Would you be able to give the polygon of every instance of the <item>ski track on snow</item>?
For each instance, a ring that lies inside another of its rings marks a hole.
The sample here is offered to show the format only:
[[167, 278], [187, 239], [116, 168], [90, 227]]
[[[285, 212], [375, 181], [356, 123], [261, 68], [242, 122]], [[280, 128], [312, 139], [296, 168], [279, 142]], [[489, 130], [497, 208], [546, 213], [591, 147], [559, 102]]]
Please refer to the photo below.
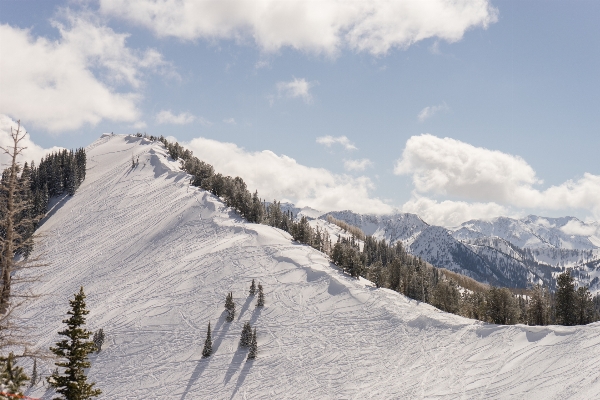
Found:
[[[104, 399], [378, 398], [591, 398], [600, 393], [600, 325], [561, 327], [496, 326], [448, 314], [385, 289], [376, 289], [364, 280], [357, 281], [339, 272], [321, 253], [292, 241], [287, 233], [270, 227], [246, 223], [211, 194], [188, 185], [189, 179], [166, 154], [162, 145], [133, 137], [105, 136], [88, 147], [88, 170], [86, 179], [74, 197], [66, 199], [38, 230], [44, 236], [35, 248], [52, 264], [41, 271], [42, 281], [33, 288], [44, 295], [25, 310], [26, 323], [36, 328], [31, 334], [42, 349], [56, 342], [71, 297], [82, 284], [87, 295], [88, 326], [92, 331], [103, 327], [107, 338], [102, 352], [92, 355], [89, 376], [103, 392]], [[238, 348], [241, 329], [246, 320], [257, 328], [259, 352], [257, 360], [246, 363], [246, 350]], [[265, 287], [266, 306], [258, 309], [247, 293], [253, 277]], [[238, 314], [232, 323], [225, 322], [224, 302], [227, 292], [233, 292]], [[213, 356], [202, 360], [201, 353], [209, 320], [213, 329]], [[49, 400], [53, 394], [40, 384], [26, 393]], [[139, 166], [131, 169], [131, 156], [139, 157]], [[42, 368], [45, 375], [53, 368], [49, 363]]]

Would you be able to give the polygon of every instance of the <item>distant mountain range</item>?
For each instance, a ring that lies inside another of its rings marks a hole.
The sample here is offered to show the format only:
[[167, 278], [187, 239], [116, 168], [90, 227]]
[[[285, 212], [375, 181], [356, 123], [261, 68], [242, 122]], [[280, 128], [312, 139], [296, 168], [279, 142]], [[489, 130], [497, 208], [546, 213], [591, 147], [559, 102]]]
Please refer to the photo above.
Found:
[[305, 215], [313, 225], [318, 225], [335, 236], [343, 233], [340, 229], [327, 222], [328, 215], [360, 228], [367, 234], [391, 243], [400, 242], [413, 254], [436, 266], [464, 274], [484, 283], [515, 288], [525, 288], [537, 282], [554, 287], [554, 277], [566, 268], [571, 268], [579, 285], [589, 286], [592, 292], [600, 292], [600, 223], [584, 223], [575, 217], [548, 218], [531, 215], [521, 219], [498, 217], [491, 220], [470, 220], [457, 227], [449, 228], [429, 225], [415, 214], [401, 213], [386, 215], [359, 214], [349, 211], [322, 213], [309, 208], [300, 209], [286, 203], [286, 208], [298, 215]]

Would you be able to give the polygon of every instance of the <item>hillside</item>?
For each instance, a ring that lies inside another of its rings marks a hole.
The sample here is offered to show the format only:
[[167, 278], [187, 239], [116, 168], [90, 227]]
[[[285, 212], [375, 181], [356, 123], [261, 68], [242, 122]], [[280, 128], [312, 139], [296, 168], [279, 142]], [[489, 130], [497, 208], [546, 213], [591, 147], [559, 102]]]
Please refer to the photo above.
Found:
[[[43, 237], [37, 249], [51, 264], [40, 271], [42, 281], [32, 288], [43, 296], [29, 305], [24, 314], [39, 348], [49, 348], [57, 339], [71, 296], [83, 285], [87, 295], [89, 329], [103, 328], [107, 337], [103, 351], [93, 357], [89, 375], [103, 391], [102, 399], [124, 399], [393, 398], [568, 398], [593, 398], [600, 390], [600, 323], [579, 327], [539, 327], [490, 325], [449, 314], [386, 289], [376, 289], [364, 280], [357, 281], [339, 272], [320, 252], [292, 241], [289, 235], [278, 229], [244, 222], [209, 193], [189, 186], [187, 177], [169, 157], [161, 144], [138, 138], [106, 135], [88, 147], [88, 175], [75, 195], [57, 204], [39, 230]], [[259, 353], [255, 362], [245, 362], [246, 350], [237, 348], [243, 322], [250, 321], [257, 328]], [[258, 309], [246, 292], [253, 278], [264, 284], [267, 306]], [[215, 355], [207, 359], [200, 358], [208, 321], [212, 323]], [[224, 299], [231, 290], [239, 311], [233, 323], [225, 322]], [[28, 391], [27, 395], [49, 399], [53, 396], [41, 384]], [[49, 363], [42, 368], [46, 376], [53, 367]], [[132, 169], [131, 158], [139, 158], [139, 165]]]

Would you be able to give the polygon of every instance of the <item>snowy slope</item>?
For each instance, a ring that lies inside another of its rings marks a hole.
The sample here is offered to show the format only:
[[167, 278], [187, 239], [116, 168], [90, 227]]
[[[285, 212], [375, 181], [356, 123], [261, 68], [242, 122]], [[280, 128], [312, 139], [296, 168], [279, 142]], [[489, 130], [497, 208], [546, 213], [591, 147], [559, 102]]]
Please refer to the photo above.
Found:
[[[600, 392], [600, 323], [581, 327], [538, 327], [489, 325], [441, 312], [428, 305], [418, 303], [386, 289], [378, 289], [337, 272], [320, 252], [293, 242], [288, 234], [270, 227], [245, 223], [209, 193], [189, 186], [185, 174], [178, 171], [177, 164], [168, 160], [162, 145], [131, 137], [104, 136], [88, 148], [88, 174], [75, 196], [58, 205], [39, 231], [45, 236], [38, 248], [52, 264], [39, 272], [43, 280], [33, 288], [44, 295], [27, 308], [24, 315], [33, 328], [31, 335], [43, 349], [55, 342], [71, 296], [83, 285], [88, 296], [89, 329], [103, 328], [108, 338], [102, 353], [93, 356], [89, 375], [103, 391], [103, 399], [414, 398], [592, 398]], [[249, 320], [258, 330], [259, 356], [254, 362], [245, 362], [246, 352], [237, 347], [243, 322]], [[265, 285], [266, 307], [257, 310], [246, 293], [252, 277]], [[239, 310], [234, 323], [224, 322], [223, 303], [228, 291], [232, 291]], [[208, 321], [212, 322], [215, 354], [207, 360], [200, 357]], [[49, 399], [53, 396], [39, 385], [26, 394]], [[131, 169], [131, 156], [139, 157], [139, 167]]]
[[500, 237], [521, 248], [540, 249], [556, 248], [561, 249], [574, 249], [585, 250], [596, 249], [600, 247], [596, 243], [596, 235], [600, 233], [600, 227], [595, 223], [586, 224], [573, 217], [547, 218], [531, 215], [520, 220], [506, 217], [495, 218], [490, 221], [477, 220], [467, 221], [452, 231], [455, 238], [462, 240], [468, 240], [483, 237]]

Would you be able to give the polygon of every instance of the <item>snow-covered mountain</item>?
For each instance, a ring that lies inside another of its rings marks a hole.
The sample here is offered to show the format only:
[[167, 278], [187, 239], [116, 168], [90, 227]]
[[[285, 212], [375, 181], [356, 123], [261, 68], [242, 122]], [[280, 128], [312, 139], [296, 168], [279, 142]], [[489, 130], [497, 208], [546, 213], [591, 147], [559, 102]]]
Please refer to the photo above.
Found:
[[[292, 241], [287, 233], [268, 226], [246, 223], [210, 193], [188, 185], [188, 178], [167, 155], [163, 145], [138, 138], [108, 135], [88, 147], [88, 170], [86, 180], [73, 197], [62, 200], [39, 229], [42, 238], [35, 248], [50, 264], [34, 272], [42, 281], [28, 285], [42, 296], [32, 301], [22, 314], [31, 330], [29, 335], [39, 348], [47, 348], [56, 341], [71, 298], [83, 285], [87, 295], [89, 329], [103, 328], [107, 338], [101, 353], [92, 356], [88, 375], [103, 392], [102, 399], [407, 398], [595, 398], [600, 391], [600, 323], [577, 327], [494, 326], [449, 314], [386, 289], [375, 289], [368, 281], [351, 279], [333, 267], [322, 253]], [[258, 333], [258, 359], [246, 362], [246, 351], [237, 347], [244, 321], [250, 321]], [[253, 278], [265, 286], [266, 304], [262, 309], [246, 293]], [[200, 356], [208, 322], [213, 326], [214, 354], [205, 360]], [[225, 322], [224, 299], [231, 290], [238, 308], [234, 322]], [[40, 383], [25, 394], [50, 400], [53, 394]], [[49, 361], [40, 368], [45, 376], [53, 367]], [[131, 156], [139, 157], [139, 166], [131, 168]], [[434, 236], [448, 234], [425, 228]]]
[[592, 291], [600, 291], [600, 269], [590, 262], [600, 259], [600, 239], [600, 226], [596, 223], [585, 223], [573, 217], [547, 218], [529, 216], [520, 220], [503, 217], [496, 218], [490, 221], [472, 220], [452, 229], [430, 226], [414, 214], [402, 213], [382, 216], [357, 214], [347, 210], [323, 215], [319, 218], [325, 222], [328, 215], [360, 228], [367, 234], [392, 243], [399, 241], [413, 254], [438, 267], [446, 268], [472, 277], [482, 282], [509, 287], [526, 287], [531, 284], [540, 283], [552, 285], [554, 276], [565, 268], [573, 268], [579, 284], [589, 286]]

